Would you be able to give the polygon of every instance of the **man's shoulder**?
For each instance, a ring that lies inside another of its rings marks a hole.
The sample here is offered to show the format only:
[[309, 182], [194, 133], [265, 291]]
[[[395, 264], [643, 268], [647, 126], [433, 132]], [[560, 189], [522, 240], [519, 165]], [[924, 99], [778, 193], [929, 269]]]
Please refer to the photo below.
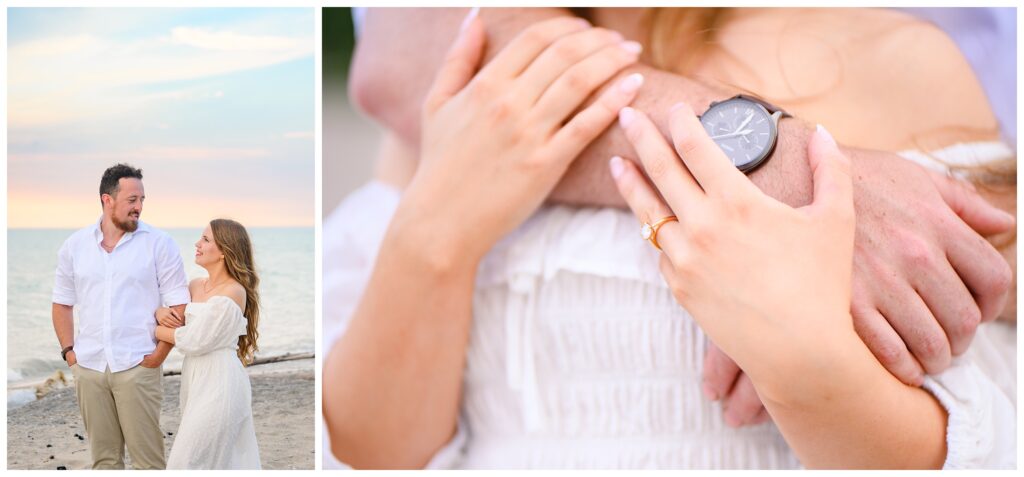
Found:
[[95, 240], [94, 233], [96, 229], [95, 223], [90, 225], [73, 231], [67, 238], [64, 243], [65, 246], [77, 244], [84, 240]]
[[143, 222], [140, 219], [137, 231], [149, 235], [149, 239], [157, 243], [174, 243], [173, 237], [168, 232]]

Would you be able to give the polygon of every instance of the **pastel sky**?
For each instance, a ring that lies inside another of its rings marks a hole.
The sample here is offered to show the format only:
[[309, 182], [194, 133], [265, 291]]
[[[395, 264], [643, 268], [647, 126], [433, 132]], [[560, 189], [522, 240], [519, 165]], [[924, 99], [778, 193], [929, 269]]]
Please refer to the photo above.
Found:
[[248, 8], [141, 9], [87, 8], [12, 8], [8, 10], [8, 227], [80, 227], [95, 221], [100, 214], [98, 187], [103, 170], [120, 161], [143, 169], [146, 200], [141, 220], [161, 227], [199, 227], [216, 217], [231, 217], [248, 226], [312, 226], [314, 222], [314, 13], [312, 9]]

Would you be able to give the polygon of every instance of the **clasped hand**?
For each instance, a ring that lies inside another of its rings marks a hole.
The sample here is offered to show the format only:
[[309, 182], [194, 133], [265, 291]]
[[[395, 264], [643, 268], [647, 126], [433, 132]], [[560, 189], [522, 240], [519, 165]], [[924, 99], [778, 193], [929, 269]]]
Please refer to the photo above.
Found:
[[185, 324], [183, 316], [175, 309], [167, 307], [162, 307], [157, 309], [155, 316], [156, 322], [161, 326], [172, 328], [177, 328], [182, 326]]

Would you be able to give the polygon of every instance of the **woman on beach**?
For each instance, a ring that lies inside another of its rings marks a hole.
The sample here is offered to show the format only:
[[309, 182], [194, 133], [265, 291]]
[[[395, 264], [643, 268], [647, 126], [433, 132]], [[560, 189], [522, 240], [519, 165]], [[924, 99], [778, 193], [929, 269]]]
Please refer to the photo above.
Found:
[[191, 301], [186, 307], [184, 318], [169, 308], [160, 308], [156, 313], [158, 340], [171, 343], [185, 355], [182, 369], [180, 398], [181, 420], [167, 463], [167, 469], [257, 469], [261, 467], [253, 420], [251, 389], [245, 366], [251, 363], [257, 348], [259, 311], [259, 279], [255, 271], [251, 241], [245, 228], [234, 220], [214, 219], [205, 229], [196, 244], [195, 262], [208, 272], [208, 277], [193, 279], [189, 285]]
[[[324, 363], [324, 414], [334, 456], [356, 467], [678, 467], [705, 468], [849, 467], [1013, 467], [1014, 412], [1010, 400], [968, 360], [924, 381], [924, 389], [904, 385], [886, 372], [853, 332], [849, 314], [853, 218], [848, 164], [824, 129], [814, 133], [808, 153], [815, 173], [815, 204], [794, 210], [763, 196], [727, 163], [685, 106], [674, 110], [672, 135], [686, 153], [680, 158], [640, 112], [626, 109], [619, 119], [667, 205], [630, 165], [617, 160], [609, 165], [622, 192], [642, 222], [678, 215], [660, 230], [664, 256], [635, 239], [635, 217], [615, 212], [538, 206], [579, 147], [553, 149], [531, 128], [538, 120], [532, 81], [551, 57], [543, 54], [561, 41], [601, 38], [604, 32], [570, 28], [567, 20], [538, 23], [514, 41], [472, 79], [484, 39], [479, 19], [467, 22], [426, 103], [420, 162], [402, 194], [380, 182], [360, 190], [341, 208], [347, 228], [325, 227], [325, 249], [338, 247], [347, 265], [325, 282], [326, 305], [337, 303], [347, 324]], [[742, 366], [776, 421], [743, 429], [726, 429], [699, 390], [702, 331]], [[623, 106], [636, 92], [625, 84], [608, 88], [604, 101], [618, 92]], [[696, 243], [706, 253], [686, 259], [685, 252]], [[588, 51], [615, 42], [607, 35]], [[556, 89], [556, 71], [545, 80]], [[742, 240], [760, 237], [752, 249]], [[400, 436], [390, 423], [404, 423]]]

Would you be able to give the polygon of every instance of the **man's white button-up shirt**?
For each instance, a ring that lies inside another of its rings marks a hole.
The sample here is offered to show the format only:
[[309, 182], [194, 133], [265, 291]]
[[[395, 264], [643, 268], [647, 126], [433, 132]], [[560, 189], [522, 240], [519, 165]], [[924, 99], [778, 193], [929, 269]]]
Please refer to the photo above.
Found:
[[137, 365], [156, 348], [154, 313], [158, 307], [186, 304], [190, 299], [183, 263], [178, 247], [170, 236], [139, 221], [136, 232], [125, 233], [110, 254], [103, 249], [100, 225], [99, 221], [93, 225], [77, 231], [63, 243], [59, 253], [53, 297], [53, 303], [77, 307], [78, 326], [73, 348], [80, 366], [102, 372], [109, 366], [111, 372], [124, 371]]

